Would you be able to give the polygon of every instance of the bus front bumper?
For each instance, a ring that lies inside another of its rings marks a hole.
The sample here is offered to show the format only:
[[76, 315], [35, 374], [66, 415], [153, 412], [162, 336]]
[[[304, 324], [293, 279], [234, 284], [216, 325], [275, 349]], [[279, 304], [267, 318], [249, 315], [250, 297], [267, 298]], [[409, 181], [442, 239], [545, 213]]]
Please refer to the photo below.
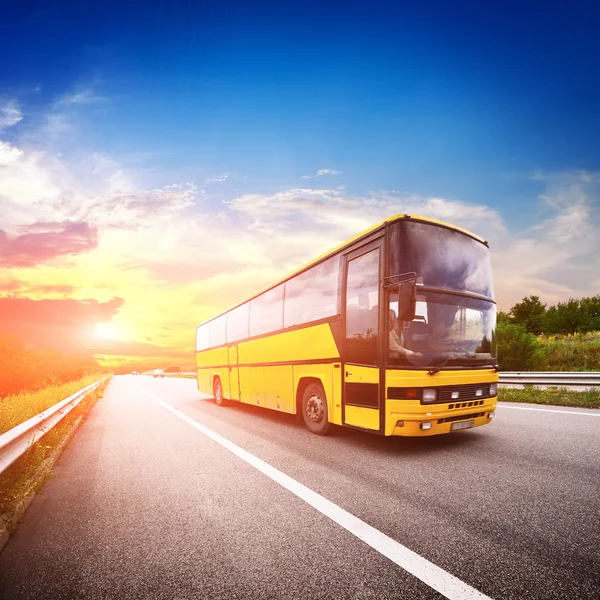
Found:
[[391, 407], [388, 409], [386, 435], [417, 437], [444, 434], [458, 431], [462, 431], [490, 423], [495, 416], [497, 398], [489, 398], [485, 404], [475, 407], [457, 410], [448, 410], [447, 405], [432, 405], [426, 413], [422, 412], [424, 407], [420, 406], [419, 414], [408, 410], [399, 411]]

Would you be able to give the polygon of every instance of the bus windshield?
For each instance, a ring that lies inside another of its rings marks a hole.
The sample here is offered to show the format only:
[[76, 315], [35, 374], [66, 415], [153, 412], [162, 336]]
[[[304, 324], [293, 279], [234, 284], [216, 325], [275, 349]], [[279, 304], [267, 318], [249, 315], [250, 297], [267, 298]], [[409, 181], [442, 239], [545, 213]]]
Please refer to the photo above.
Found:
[[401, 276], [407, 273], [416, 273], [418, 283], [428, 287], [434, 287], [457, 291], [477, 294], [493, 298], [491, 267], [489, 249], [483, 243], [457, 231], [432, 224], [409, 220], [396, 223], [390, 230], [390, 276]]
[[398, 314], [397, 296], [391, 292], [388, 305], [389, 310], [388, 329], [389, 342], [388, 361], [389, 366], [435, 367], [443, 362], [445, 366], [465, 367], [492, 366], [496, 364], [496, 306], [493, 302], [450, 293], [443, 293], [423, 290], [418, 287], [416, 313], [413, 320], [409, 322], [400, 321], [396, 318]]

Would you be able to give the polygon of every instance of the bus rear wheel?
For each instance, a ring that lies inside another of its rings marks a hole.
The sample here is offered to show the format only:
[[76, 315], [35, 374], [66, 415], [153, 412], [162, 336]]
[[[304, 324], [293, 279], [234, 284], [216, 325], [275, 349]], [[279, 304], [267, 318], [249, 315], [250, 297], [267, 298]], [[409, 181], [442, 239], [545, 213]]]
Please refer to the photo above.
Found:
[[318, 435], [325, 435], [329, 432], [330, 424], [328, 418], [327, 401], [325, 393], [321, 384], [317, 383], [310, 383], [304, 390], [302, 402], [302, 412], [305, 424], [310, 431]]
[[213, 385], [213, 395], [215, 399], [217, 405], [222, 406], [226, 406], [226, 401], [223, 397], [223, 392], [220, 377], [215, 377]]

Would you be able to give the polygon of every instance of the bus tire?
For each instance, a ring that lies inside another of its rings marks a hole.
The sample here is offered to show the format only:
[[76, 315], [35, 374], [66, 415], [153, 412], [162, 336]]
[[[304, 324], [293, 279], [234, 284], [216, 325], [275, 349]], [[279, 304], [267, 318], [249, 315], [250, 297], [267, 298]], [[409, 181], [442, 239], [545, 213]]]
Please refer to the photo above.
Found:
[[325, 435], [329, 432], [330, 424], [328, 419], [327, 400], [323, 387], [320, 383], [310, 383], [305, 389], [303, 393], [302, 404], [302, 415], [307, 428], [313, 433], [320, 435]]
[[213, 395], [215, 399], [217, 405], [222, 406], [226, 406], [226, 401], [223, 397], [222, 383], [221, 382], [220, 377], [216, 376], [214, 380], [213, 385]]

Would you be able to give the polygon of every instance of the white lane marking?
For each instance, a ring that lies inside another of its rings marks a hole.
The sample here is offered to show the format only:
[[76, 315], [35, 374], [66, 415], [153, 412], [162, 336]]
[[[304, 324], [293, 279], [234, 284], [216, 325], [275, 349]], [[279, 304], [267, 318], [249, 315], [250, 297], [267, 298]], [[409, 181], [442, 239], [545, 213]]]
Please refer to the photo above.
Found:
[[262, 460], [148, 392], [144, 391], [153, 400], [196, 429], [248, 463], [357, 537], [402, 568], [450, 600], [492, 600], [490, 598], [373, 527], [279, 470]]
[[537, 408], [529, 407], [525, 407], [507, 406], [499, 403], [497, 407], [503, 408], [519, 410], [538, 411], [542, 412], [546, 412], [566, 414], [579, 415], [596, 417], [600, 417], [600, 413], [593, 413], [573, 411], [550, 409]]

